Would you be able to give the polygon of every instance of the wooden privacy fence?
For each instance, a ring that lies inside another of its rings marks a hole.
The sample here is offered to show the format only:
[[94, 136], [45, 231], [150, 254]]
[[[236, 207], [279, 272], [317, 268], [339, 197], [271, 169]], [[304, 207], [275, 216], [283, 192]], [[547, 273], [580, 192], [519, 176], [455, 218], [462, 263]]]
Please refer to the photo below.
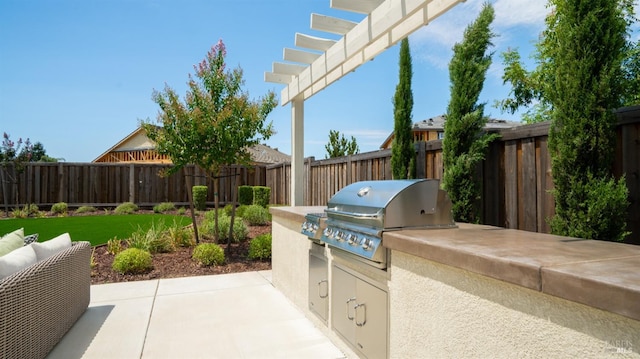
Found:
[[[553, 187], [548, 141], [549, 123], [539, 123], [500, 131], [501, 138], [490, 146], [487, 156], [478, 170], [482, 185], [482, 198], [480, 203], [482, 223], [501, 227], [548, 233], [550, 229], [547, 221], [554, 213], [554, 201], [550, 191]], [[348, 184], [364, 180], [391, 180], [391, 150], [381, 150], [356, 155], [317, 161], [313, 157], [305, 160], [303, 180], [305, 184], [304, 205], [324, 206], [332, 195]], [[615, 176], [625, 174], [630, 202], [627, 225], [632, 234], [625, 242], [640, 244], [640, 105], [618, 112], [617, 143], [614, 168]], [[419, 178], [441, 179], [443, 171], [441, 140], [417, 143], [417, 169]], [[267, 166], [266, 175], [266, 185], [272, 189], [272, 203], [290, 204], [289, 180], [290, 176], [290, 164]]]
[[[25, 166], [24, 171], [16, 174], [15, 168], [11, 165], [0, 167], [0, 179], [2, 183], [0, 194], [0, 205], [12, 208], [18, 205], [33, 203], [47, 207], [58, 202], [64, 202], [72, 206], [87, 205], [110, 207], [126, 202], [133, 202], [141, 206], [149, 206], [164, 202], [172, 202], [176, 204], [188, 204], [188, 198], [186, 182], [186, 175], [192, 176], [192, 185], [205, 185], [209, 187], [207, 202], [214, 202], [213, 180], [205, 176], [205, 172], [199, 167], [189, 166], [168, 177], [160, 177], [159, 172], [172, 166], [167, 164], [79, 163], [30, 163]], [[223, 205], [231, 201], [231, 194], [241, 185], [265, 185], [265, 168], [261, 166], [252, 167], [230, 166], [222, 170], [220, 181], [220, 201]]]

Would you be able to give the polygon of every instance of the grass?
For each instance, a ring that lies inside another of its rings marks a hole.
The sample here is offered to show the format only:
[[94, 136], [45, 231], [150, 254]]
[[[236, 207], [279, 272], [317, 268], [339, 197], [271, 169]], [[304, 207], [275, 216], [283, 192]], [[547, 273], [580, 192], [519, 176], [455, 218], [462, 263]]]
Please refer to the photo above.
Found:
[[87, 216], [55, 217], [44, 218], [6, 219], [0, 220], [0, 235], [7, 233], [20, 228], [24, 228], [25, 235], [38, 233], [40, 242], [53, 238], [68, 231], [72, 241], [89, 241], [93, 246], [103, 244], [115, 237], [119, 239], [126, 239], [139, 228], [148, 229], [154, 223], [163, 222], [168, 225], [172, 225], [175, 221], [184, 225], [191, 224], [191, 219], [186, 216], [181, 216], [158, 214], [138, 214], [134, 215], [109, 215]]

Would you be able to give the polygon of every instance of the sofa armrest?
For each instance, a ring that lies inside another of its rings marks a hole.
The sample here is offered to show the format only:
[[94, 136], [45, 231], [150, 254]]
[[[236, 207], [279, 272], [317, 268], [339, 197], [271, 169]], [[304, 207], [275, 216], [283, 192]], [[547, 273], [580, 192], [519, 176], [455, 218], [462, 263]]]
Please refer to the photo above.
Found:
[[33, 265], [9, 276], [0, 282], [0, 358], [44, 358], [54, 347], [88, 307], [90, 299], [91, 271], [90, 267], [91, 247], [90, 242], [73, 242], [71, 247]]

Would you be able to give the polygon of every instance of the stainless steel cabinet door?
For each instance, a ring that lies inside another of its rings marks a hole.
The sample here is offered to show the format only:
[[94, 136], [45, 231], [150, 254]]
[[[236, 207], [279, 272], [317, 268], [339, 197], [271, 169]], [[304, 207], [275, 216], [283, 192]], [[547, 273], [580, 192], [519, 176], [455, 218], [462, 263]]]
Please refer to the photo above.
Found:
[[354, 322], [355, 317], [356, 277], [333, 265], [332, 269], [331, 292], [331, 312], [332, 326], [338, 333], [344, 337], [346, 341], [354, 345], [356, 336], [356, 326]]
[[329, 289], [328, 270], [327, 259], [310, 254], [309, 259], [309, 309], [321, 318], [326, 324], [328, 317], [328, 305]]
[[387, 357], [387, 321], [388, 315], [387, 296], [386, 292], [362, 280], [357, 280], [356, 285], [356, 305], [354, 309], [354, 323], [356, 327], [356, 346], [366, 357], [370, 359]]

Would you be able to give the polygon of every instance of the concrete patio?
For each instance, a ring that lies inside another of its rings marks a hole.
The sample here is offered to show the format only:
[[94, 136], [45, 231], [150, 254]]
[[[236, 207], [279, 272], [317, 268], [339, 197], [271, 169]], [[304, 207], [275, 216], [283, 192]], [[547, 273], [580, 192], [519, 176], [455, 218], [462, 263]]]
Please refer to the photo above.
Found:
[[283, 295], [271, 285], [271, 271], [232, 274], [95, 285], [91, 287], [91, 302], [88, 309], [47, 358], [119, 358], [343, 358], [347, 357]]

